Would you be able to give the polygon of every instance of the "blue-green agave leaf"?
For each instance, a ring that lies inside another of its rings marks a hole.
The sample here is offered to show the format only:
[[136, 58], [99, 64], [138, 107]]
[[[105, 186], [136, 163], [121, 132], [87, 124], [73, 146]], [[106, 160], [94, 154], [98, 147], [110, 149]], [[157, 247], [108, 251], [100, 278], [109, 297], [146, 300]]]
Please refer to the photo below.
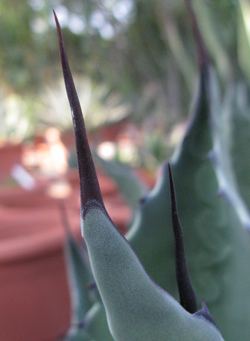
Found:
[[87, 244], [91, 263], [93, 271], [105, 308], [111, 333], [116, 341], [124, 340], [175, 340], [179, 339], [194, 340], [223, 340], [217, 329], [209, 322], [204, 319], [198, 318], [189, 313], [183, 308], [168, 294], [158, 286], [150, 279], [130, 246], [110, 220], [106, 213], [97, 206], [92, 206], [82, 221], [82, 231]]
[[174, 234], [175, 246], [175, 258], [176, 276], [178, 288], [180, 299], [180, 304], [189, 312], [194, 314], [194, 316], [199, 316], [204, 318], [208, 321], [210, 321], [213, 325], [217, 327], [214, 320], [211, 315], [206, 305], [204, 300], [202, 300], [202, 309], [198, 311], [197, 299], [191, 280], [188, 269], [185, 252], [183, 232], [181, 226], [178, 214], [174, 183], [170, 164], [168, 164], [169, 178], [170, 187], [171, 205], [171, 210], [173, 230]]
[[75, 239], [71, 233], [66, 215], [65, 208], [63, 208], [63, 222], [66, 234], [65, 257], [67, 266], [70, 285], [72, 289], [72, 298], [71, 298], [73, 305], [73, 314], [75, 317], [72, 323], [80, 323], [86, 314], [93, 304], [93, 302], [90, 298], [89, 292], [88, 285], [93, 279], [91, 269], [88, 267], [86, 254], [84, 254], [83, 245], [80, 245]]
[[[224, 147], [214, 134], [216, 127], [212, 125], [211, 98], [208, 97], [207, 107], [201, 106], [197, 114], [201, 116], [200, 122], [194, 119], [190, 125], [186, 135], [177, 153], [170, 161], [176, 182], [176, 192], [179, 199], [179, 210], [183, 228], [187, 235], [186, 244], [187, 257], [190, 271], [199, 301], [204, 296], [223, 336], [228, 340], [245, 340], [249, 332], [249, 325], [246, 310], [250, 312], [246, 299], [250, 294], [248, 285], [242, 285], [242, 282], [248, 283], [250, 279], [250, 270], [246, 261], [250, 256], [250, 239], [249, 232], [244, 228], [235, 206], [237, 195], [236, 189], [228, 183], [230, 176], [229, 169], [227, 174], [221, 166], [221, 157], [225, 158], [226, 149], [217, 150]], [[205, 93], [210, 94], [209, 88], [204, 88]], [[207, 112], [207, 121], [202, 121], [205, 117]], [[212, 73], [206, 75], [211, 79]]]
[[96, 302], [86, 315], [84, 321], [84, 330], [96, 340], [94, 341], [114, 341], [113, 337], [112, 337], [107, 323], [107, 319], [104, 306], [102, 302]]
[[[174, 299], [157, 285], [147, 274], [128, 242], [115, 226], [108, 215], [103, 204], [93, 162], [89, 165], [85, 165], [91, 158], [90, 148], [79, 144], [77, 148], [79, 169], [81, 186], [81, 213], [82, 233], [85, 239], [94, 276], [104, 304], [111, 333], [116, 341], [139, 340], [149, 341], [156, 340], [212, 340], [224, 340], [214, 325], [203, 317], [198, 317], [189, 313]], [[57, 20], [61, 57], [67, 92], [72, 111], [76, 140], [88, 144], [81, 111], [65, 52], [59, 25]], [[84, 137], [77, 136], [84, 133]]]
[[[220, 194], [225, 196], [226, 199], [235, 209], [244, 228], [250, 228], [250, 217], [248, 208], [239, 191], [236, 175], [233, 169], [233, 161], [231, 149], [232, 140], [231, 139], [231, 131], [232, 129], [230, 120], [233, 111], [234, 93], [234, 87], [232, 86], [227, 89], [224, 100], [221, 102], [220, 109], [218, 111], [219, 105], [211, 107], [211, 115], [213, 139], [213, 149], [210, 154], [210, 159], [214, 166], [218, 181]], [[211, 91], [216, 92], [212, 95], [215, 99], [217, 93], [219, 92], [217, 84], [213, 84]], [[240, 139], [235, 136], [235, 140], [242, 140]]]
[[233, 162], [233, 168], [234, 168], [240, 192], [249, 210], [250, 210], [250, 171], [249, 173], [250, 165], [250, 150], [249, 146], [250, 142], [250, 106], [248, 90], [247, 86], [241, 81], [232, 88], [230, 95], [231, 104], [230, 109], [225, 112], [226, 121], [229, 126], [229, 147]]
[[[219, 124], [221, 107], [216, 90], [216, 77], [210, 65], [200, 35], [197, 40], [199, 44], [199, 58], [200, 76], [196, 95], [191, 108], [190, 117], [185, 135], [180, 145], [176, 150], [170, 162], [176, 183], [176, 190], [179, 206], [179, 213], [186, 239], [186, 253], [190, 272], [199, 302], [204, 297], [210, 310], [222, 333], [227, 340], [246, 340], [250, 332], [249, 318], [250, 314], [249, 295], [250, 268], [247, 261], [250, 256], [250, 237], [247, 229], [243, 228], [242, 222], [235, 207], [236, 188], [229, 184], [231, 174], [226, 173], [222, 166], [222, 158], [227, 151], [219, 139], [221, 122]], [[161, 176], [153, 190], [141, 200], [141, 207], [127, 236], [129, 242], [147, 271], [151, 277], [174, 297], [178, 297], [178, 291], [175, 283], [173, 243], [169, 231], [165, 230], [166, 223], [171, 221], [171, 213], [167, 208], [169, 204], [167, 165], [164, 165]], [[195, 33], [199, 36], [199, 31], [196, 24]], [[226, 181], [227, 185], [222, 187], [222, 179]], [[192, 20], [196, 18], [193, 13]]]
[[76, 329], [74, 330], [70, 330], [66, 336], [62, 341], [96, 341], [85, 332], [82, 328], [76, 327]]
[[114, 341], [113, 336], [112, 338], [107, 322], [107, 318], [103, 304], [100, 300], [99, 302], [95, 302], [86, 314], [83, 319], [78, 325], [72, 326], [68, 332], [64, 341], [77, 341], [88, 340], [90, 339], [94, 341]]
[[[70, 71], [66, 54], [64, 51], [64, 45], [61, 31], [59, 23], [54, 11], [55, 20], [57, 25], [59, 41], [60, 55], [64, 74], [67, 93], [70, 100], [75, 133], [75, 137], [77, 152], [77, 159], [80, 178], [81, 199], [81, 203], [85, 203], [87, 198], [91, 197], [94, 202], [98, 202], [104, 207], [98, 181], [93, 161], [88, 143], [85, 126], [78, 97], [74, 85], [72, 76]], [[69, 333], [74, 336], [74, 332], [78, 333], [79, 328], [79, 335], [85, 334], [87, 329], [82, 321], [86, 320], [87, 321], [86, 326], [91, 325], [90, 332], [94, 339], [95, 334], [97, 333], [96, 341], [103, 341], [102, 337], [106, 337], [106, 341], [113, 340], [108, 329], [107, 322], [103, 322], [104, 319], [100, 317], [103, 314], [104, 310], [96, 307], [96, 305], [91, 307], [88, 311], [77, 310], [78, 306], [77, 302], [77, 309], [73, 302], [74, 312], [72, 318], [77, 323], [73, 323], [73, 326]], [[87, 181], [91, 184], [92, 189], [86, 187], [86, 182], [84, 182], [82, 177], [86, 172], [89, 176]], [[83, 291], [75, 293], [76, 288], [72, 289], [73, 296], [81, 295], [85, 296], [86, 292], [85, 293], [86, 284]], [[84, 215], [87, 211], [87, 206], [85, 211], [81, 211], [81, 215]], [[75, 111], [80, 111], [81, 115], [75, 115]], [[78, 282], [76, 280], [71, 278], [70, 281]], [[96, 193], [93, 188], [99, 188]], [[81, 322], [82, 326], [78, 328], [79, 322]], [[82, 272], [86, 266], [83, 264]], [[96, 312], [97, 318], [93, 317]], [[99, 320], [103, 323], [99, 325]], [[87, 313], [87, 317], [86, 315], [81, 313]], [[98, 335], [102, 335], [99, 339]], [[86, 330], [81, 331], [82, 328]], [[83, 282], [86, 283], [84, 278]]]
[[66, 336], [65, 339], [71, 341], [80, 339], [78, 335], [80, 331], [78, 327], [93, 304], [93, 302], [90, 298], [88, 287], [88, 283], [90, 282], [93, 277], [90, 269], [87, 264], [86, 257], [83, 252], [83, 248], [74, 238], [70, 230], [66, 214], [66, 210], [63, 202], [60, 202], [60, 207], [63, 225], [66, 233], [65, 250], [65, 254], [66, 264], [68, 276], [68, 281], [70, 290], [71, 302], [71, 324]]

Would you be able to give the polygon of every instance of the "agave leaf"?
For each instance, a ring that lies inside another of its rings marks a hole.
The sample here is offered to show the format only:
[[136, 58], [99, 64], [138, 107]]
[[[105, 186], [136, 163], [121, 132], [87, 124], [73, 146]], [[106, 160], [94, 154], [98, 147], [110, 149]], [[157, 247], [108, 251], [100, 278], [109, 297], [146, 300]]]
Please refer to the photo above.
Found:
[[96, 302], [85, 317], [84, 322], [84, 330], [96, 340], [94, 341], [112, 341], [114, 340], [110, 333], [109, 328], [107, 323], [107, 319], [104, 307], [102, 302]]
[[68, 220], [66, 215], [66, 211], [63, 200], [60, 203], [60, 208], [62, 219], [63, 224], [66, 234], [65, 251], [65, 255], [71, 299], [71, 325], [69, 330], [67, 333], [66, 339], [71, 341], [79, 339], [78, 335], [80, 331], [78, 327], [93, 304], [93, 302], [90, 298], [89, 291], [87, 287], [90, 281], [93, 277], [90, 269], [87, 264], [86, 260], [86, 256], [83, 252], [83, 249], [74, 238], [70, 230]]
[[[250, 181], [246, 182], [238, 176], [240, 188], [238, 188], [237, 179], [237, 171], [239, 168], [248, 169], [247, 165], [248, 155], [241, 151], [247, 151], [247, 148], [242, 147], [249, 141], [244, 140], [248, 134], [249, 120], [238, 108], [236, 116], [235, 113], [235, 86], [230, 86], [227, 90], [224, 100], [221, 107], [221, 111], [219, 115], [214, 115], [213, 123], [215, 127], [213, 131], [214, 146], [211, 155], [211, 160], [214, 165], [218, 180], [221, 194], [225, 196], [228, 201], [233, 205], [244, 227], [250, 229], [250, 217], [248, 208], [243, 199], [245, 199], [244, 193], [247, 189]], [[236, 174], [233, 169], [234, 156], [241, 160], [238, 165], [236, 162]], [[232, 145], [237, 146], [238, 148], [238, 156], [232, 151]], [[232, 141], [232, 133], [235, 135]], [[240, 130], [238, 125], [242, 125]], [[241, 193], [238, 190], [243, 189]], [[241, 185], [243, 181], [244, 186]], [[232, 120], [234, 121], [232, 126]]]
[[[71, 109], [72, 116], [74, 128], [76, 149], [77, 153], [77, 161], [80, 180], [80, 192], [82, 207], [83, 208], [89, 199], [100, 203], [101, 206], [104, 207], [103, 201], [97, 177], [96, 172], [88, 142], [86, 130], [81, 108], [69, 66], [67, 56], [65, 52], [64, 44], [62, 34], [58, 20], [54, 11], [55, 20], [57, 27], [58, 36], [59, 40], [59, 46], [61, 61], [65, 83], [67, 93]], [[84, 175], [88, 173], [88, 181], [83, 181]], [[83, 216], [88, 212], [80, 212]]]
[[[70, 98], [70, 102], [75, 132], [75, 139], [77, 151], [77, 159], [80, 178], [81, 199], [81, 203], [85, 203], [87, 198], [91, 197], [93, 201], [99, 202], [103, 205], [102, 198], [93, 161], [88, 143], [84, 121], [82, 115], [75, 115], [75, 111], [77, 110], [81, 112], [80, 104], [76, 92], [71, 73], [69, 69], [67, 57], [65, 53], [63, 53], [64, 47], [60, 26], [54, 11], [56, 23], [58, 29], [60, 54], [62, 63], [68, 97]], [[91, 324], [91, 334], [99, 333], [99, 329], [100, 327], [98, 321], [104, 321], [99, 317], [101, 313], [97, 310], [93, 310], [98, 312], [96, 320], [91, 312], [90, 315], [93, 319], [93, 322], [88, 316], [88, 323]], [[77, 309], [75, 305], [74, 310], [73, 317], [76, 322], [76, 326], [82, 321], [84, 314], [84, 320], [86, 317], [84, 313], [87, 313], [86, 309], [82, 310], [76, 301]], [[112, 340], [106, 323], [102, 323], [103, 328], [102, 335], [107, 335], [106, 339], [107, 341]], [[91, 188], [86, 186], [86, 182], [82, 182], [83, 174], [88, 174], [88, 181]], [[75, 332], [78, 333], [78, 328], [79, 327], [74, 327], [75, 323], [73, 325], [73, 331], [69, 331], [73, 338]], [[82, 292], [76, 291], [78, 295], [85, 296], [84, 288]], [[93, 191], [92, 188], [98, 188], [98, 191]], [[102, 341], [102, 339], [97, 338], [96, 341]], [[86, 214], [82, 210], [81, 214]], [[80, 335], [84, 332], [79, 331]], [[82, 281], [86, 284], [85, 280]], [[81, 274], [80, 279], [81, 281]]]
[[89, 278], [92, 278], [92, 271], [90, 276], [89, 270], [83, 255], [81, 249], [72, 236], [68, 236], [66, 249], [69, 278], [69, 281], [71, 289], [71, 295], [72, 309], [71, 326], [67, 333], [65, 341], [83, 341], [87, 340], [98, 341], [114, 341], [110, 333], [108, 326], [104, 308], [101, 301], [94, 303], [90, 296], [91, 296], [88, 288]]
[[177, 206], [173, 177], [171, 167], [169, 163], [168, 166], [170, 187], [171, 207], [172, 222], [175, 242], [175, 256], [176, 276], [178, 287], [181, 305], [189, 312], [194, 314], [194, 316], [199, 316], [204, 318], [211, 323], [217, 328], [216, 324], [207, 307], [204, 300], [202, 300], [202, 309], [198, 311], [197, 300], [196, 294], [193, 287], [189, 273], [185, 253], [183, 232], [181, 226], [178, 213]]
[[115, 341], [111, 335], [108, 327], [107, 320], [104, 307], [102, 302], [95, 302], [84, 317], [80, 324], [73, 326], [69, 331], [63, 341], [90, 341], [88, 340], [95, 341]]
[[68, 268], [69, 276], [69, 280], [71, 283], [72, 288], [72, 292], [75, 296], [72, 300], [74, 303], [74, 312], [75, 318], [73, 322], [76, 323], [80, 323], [86, 313], [91, 307], [94, 304], [90, 298], [89, 292], [88, 285], [93, 278], [90, 268], [88, 268], [86, 257], [84, 254], [83, 246], [78, 243], [74, 238], [72, 234], [66, 221], [65, 220], [66, 228], [65, 226], [66, 234], [66, 261]]
[[[240, 198], [235, 188], [228, 182], [230, 178], [230, 169], [226, 172], [222, 166], [227, 152], [218, 139], [219, 130], [215, 135], [216, 126], [213, 120], [212, 99], [208, 97], [207, 107], [200, 111], [200, 115], [205, 116], [205, 109], [209, 115], [206, 121], [193, 131], [191, 126], [181, 146], [177, 157], [171, 160], [174, 175], [177, 183], [176, 190], [179, 199], [180, 216], [182, 220], [184, 232], [188, 230], [188, 237], [186, 247], [190, 267], [190, 271], [196, 290], [198, 298], [206, 297], [210, 310], [226, 340], [245, 340], [250, 330], [246, 310], [250, 312], [250, 308], [246, 301], [250, 294], [249, 287], [241, 284], [249, 282], [250, 276], [250, 269], [245, 261], [250, 255], [250, 237], [248, 231], [243, 228], [242, 222], [237, 214], [237, 209], [233, 206]], [[191, 137], [196, 135], [199, 130], [200, 135], [196, 142], [197, 148], [195, 148]], [[202, 150], [198, 145], [209, 147], [209, 130], [211, 147]], [[204, 89], [208, 96], [213, 92], [208, 89]], [[217, 193], [224, 194], [223, 197]], [[219, 114], [220, 106], [217, 112]]]
[[[166, 292], [153, 282], [146, 272], [129, 244], [110, 219], [105, 209], [93, 164], [85, 165], [91, 158], [89, 147], [77, 145], [78, 161], [81, 185], [81, 190], [85, 190], [81, 195], [81, 213], [82, 233], [86, 241], [93, 273], [104, 304], [111, 333], [116, 341], [139, 340], [149, 341], [156, 340], [175, 340], [179, 339], [192, 340], [223, 340], [218, 330], [207, 320], [193, 315], [188, 312]], [[79, 103], [65, 53], [59, 24], [56, 17], [58, 30], [61, 56], [67, 91], [72, 111], [76, 140], [87, 144], [87, 139]], [[84, 134], [83, 138], [77, 135]]]
[[249, 11], [250, 9], [249, 2], [245, 0], [239, 0], [239, 8], [238, 25], [237, 29], [238, 33], [238, 37], [237, 46], [238, 50], [237, 53], [239, 65], [242, 70], [245, 77], [247, 78], [248, 84], [250, 84], [250, 66], [249, 62], [250, 42], [250, 38], [248, 26], [249, 16]]
[[64, 341], [96, 341], [85, 332], [85, 331], [78, 327], [75, 328], [77, 329], [73, 330], [73, 329], [69, 331], [67, 335], [63, 340]]
[[94, 294], [95, 300], [99, 299], [99, 303], [94, 303], [90, 293], [90, 283], [94, 281], [93, 275], [88, 263], [87, 256], [84, 252], [83, 247], [74, 238], [70, 230], [66, 214], [66, 212], [63, 201], [60, 205], [62, 220], [66, 233], [65, 255], [68, 273], [68, 278], [70, 289], [72, 308], [71, 325], [64, 339], [66, 341], [90, 341], [88, 340], [97, 341], [111, 341], [113, 340], [108, 327], [104, 308], [99, 295]]
[[[168, 188], [168, 169], [166, 163], [162, 169], [162, 173], [154, 189], [141, 200], [140, 209], [130, 230], [126, 236], [146, 270], [157, 283], [177, 298], [177, 290], [174, 273], [174, 256], [173, 251], [174, 247], [171, 235], [171, 231], [166, 231], [166, 222], [170, 222], [171, 218]], [[193, 230], [189, 231], [189, 224], [185, 223], [190, 216], [193, 217], [197, 211], [196, 206], [191, 207], [190, 196], [194, 196], [195, 187], [193, 181], [198, 169], [204, 164], [210, 163], [207, 154], [212, 149], [211, 132], [209, 125], [207, 100], [205, 89], [206, 85], [207, 69], [202, 68], [198, 88], [191, 114], [191, 121], [181, 146], [176, 150], [174, 155], [170, 162], [173, 166], [172, 167], [174, 175], [178, 180], [176, 183], [177, 193], [180, 203], [185, 197], [188, 205], [188, 215], [182, 214], [183, 208], [181, 204], [180, 209], [180, 216], [183, 223], [184, 230], [186, 229], [191, 238], [196, 238], [196, 231]], [[190, 151], [195, 154], [197, 160], [190, 159]], [[178, 164], [178, 177], [175, 173]], [[215, 188], [215, 194], [217, 198], [217, 188]], [[204, 292], [202, 297], [207, 297]], [[190, 250], [186, 249], [188, 255]], [[164, 273], [161, 269], [165, 269]], [[187, 186], [189, 192], [187, 193]], [[202, 226], [201, 228], [207, 228]], [[194, 233], [194, 236], [190, 236]]]
[[[249, 318], [250, 308], [247, 298], [250, 294], [250, 290], [248, 285], [250, 278], [250, 269], [246, 261], [250, 256], [250, 237], [248, 231], [244, 229], [234, 207], [235, 201], [236, 189], [229, 185], [230, 174], [225, 174], [222, 157], [224, 153], [228, 153], [219, 137], [222, 124], [220, 115], [221, 107], [218, 98], [216, 77], [211, 67], [195, 20], [195, 16], [192, 11], [191, 15], [199, 48], [200, 77], [196, 96], [194, 100], [186, 133], [182, 141], [170, 161], [176, 182], [176, 192], [179, 199], [179, 213], [186, 239], [186, 252], [190, 271], [199, 301], [205, 297], [211, 311], [222, 333], [227, 340], [247, 340], [250, 330]], [[174, 267], [174, 258], [172, 241], [169, 232], [165, 230], [166, 222], [170, 221], [171, 214], [166, 208], [169, 204], [169, 196], [167, 190], [167, 165], [164, 165], [162, 174], [155, 187], [141, 202], [141, 207], [127, 236], [130, 243], [150, 276], [173, 296], [177, 298], [178, 294], [173, 275]], [[226, 181], [227, 185], [222, 187], [222, 178]], [[217, 195], [224, 192], [225, 196]], [[218, 142], [221, 149], [218, 149]], [[217, 163], [215, 168], [215, 159]]]
[[65, 341], [82, 341], [86, 340], [101, 341], [105, 340], [106, 341], [112, 341], [114, 340], [110, 333], [109, 328], [107, 323], [107, 319], [103, 303], [100, 301], [93, 304], [80, 323], [76, 325], [72, 325], [68, 332], [66, 336]]
[[99, 206], [91, 207], [82, 222], [82, 229], [83, 235], [87, 244], [93, 271], [106, 311], [110, 330], [115, 340], [120, 341], [131, 340], [174, 340], [178, 339], [195, 340], [223, 340], [219, 332], [208, 322], [203, 319], [195, 318], [183, 308], [169, 295], [160, 288], [150, 279], [130, 246], [121, 234], [115, 227], [106, 213]]
[[[246, 340], [249, 333], [248, 314], [245, 313], [250, 309], [246, 297], [250, 297], [249, 287], [242, 283], [249, 283], [250, 275], [249, 267], [245, 260], [250, 258], [250, 241], [248, 231], [244, 229], [233, 207], [219, 193], [219, 183], [212, 163], [209, 157], [209, 153], [212, 149], [212, 134], [209, 117], [205, 120], [208, 105], [204, 101], [204, 88], [206, 76], [202, 72], [200, 100], [195, 109], [197, 117], [190, 124], [181, 146], [170, 161], [176, 181], [176, 190], [179, 201], [179, 210], [184, 232], [187, 236], [186, 245], [187, 257], [191, 275], [199, 300], [205, 297], [210, 310], [223, 334], [227, 340]], [[165, 227], [166, 221], [170, 221], [170, 214], [166, 208], [169, 201], [167, 191], [167, 171], [165, 167], [161, 178], [152, 192], [143, 200], [140, 210], [128, 235], [131, 245], [152, 278], [177, 298], [177, 290], [173, 276], [174, 264], [169, 261], [174, 259], [171, 237]], [[168, 270], [163, 273], [163, 268]]]
[[[231, 72], [232, 68], [232, 64], [227, 52], [220, 40], [216, 29], [218, 28], [214, 24], [212, 19], [212, 15], [211, 11], [207, 2], [197, 0], [193, 0], [194, 6], [197, 13], [197, 17], [200, 29], [204, 37], [205, 42], [208, 49], [209, 53], [212, 57], [214, 61], [219, 74], [222, 81], [227, 82], [232, 74]], [[186, 4], [189, 0], [185, 0]]]
[[250, 210], [250, 178], [249, 169], [250, 163], [249, 159], [250, 155], [249, 145], [250, 139], [250, 120], [249, 97], [248, 90], [245, 84], [242, 82], [235, 85], [230, 93], [231, 97], [230, 98], [232, 103], [231, 110], [229, 110], [225, 113], [226, 119], [230, 127], [230, 137], [229, 146], [233, 161], [233, 166], [235, 170], [239, 190], [249, 210]]

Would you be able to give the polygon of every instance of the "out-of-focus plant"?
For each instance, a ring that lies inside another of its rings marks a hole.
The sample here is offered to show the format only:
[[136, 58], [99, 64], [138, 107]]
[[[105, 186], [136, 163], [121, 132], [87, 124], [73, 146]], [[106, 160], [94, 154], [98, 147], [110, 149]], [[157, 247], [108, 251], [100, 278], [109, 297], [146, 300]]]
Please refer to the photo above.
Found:
[[13, 142], [18, 143], [31, 136], [34, 132], [36, 122], [33, 114], [34, 106], [31, 99], [23, 98], [19, 95], [15, 94], [7, 95], [1, 94], [0, 107], [0, 140], [7, 142]]
[[[11, 0], [11, 6], [1, 2], [0, 41], [3, 52], [0, 59], [2, 86], [13, 92], [23, 94], [27, 91], [32, 94], [34, 99], [39, 98], [45, 84], [52, 84], [58, 77], [58, 63], [56, 59], [55, 36], [51, 34], [55, 28], [50, 11], [55, 8], [61, 21], [66, 43], [69, 48], [69, 57], [74, 58], [73, 72], [90, 78], [94, 84], [103, 84], [120, 95], [125, 102], [129, 101], [136, 121], [143, 121], [146, 114], [152, 116], [157, 123], [164, 119], [164, 129], [168, 131], [185, 113], [192, 93], [195, 75], [194, 44], [183, 1], [164, 0], [150, 1], [118, 0], [110, 1], [54, 0], [49, 2], [42, 0], [31, 0], [25, 1]], [[235, 1], [195, 0], [194, 5], [203, 36], [210, 54], [217, 68], [220, 78], [224, 84], [233, 76], [248, 75], [248, 59], [247, 0]]]
[[[94, 131], [101, 127], [119, 122], [131, 114], [131, 105], [124, 103], [119, 95], [114, 93], [105, 85], [98, 85], [88, 77], [82, 77], [80, 78], [76, 78], [76, 84], [77, 90], [84, 102], [83, 113], [86, 124], [89, 131]], [[63, 100], [64, 89], [62, 80], [56, 85], [46, 88], [44, 92], [41, 96], [39, 119], [46, 124], [60, 127], [62, 129], [69, 129], [71, 126], [70, 118], [66, 109], [66, 100]]]

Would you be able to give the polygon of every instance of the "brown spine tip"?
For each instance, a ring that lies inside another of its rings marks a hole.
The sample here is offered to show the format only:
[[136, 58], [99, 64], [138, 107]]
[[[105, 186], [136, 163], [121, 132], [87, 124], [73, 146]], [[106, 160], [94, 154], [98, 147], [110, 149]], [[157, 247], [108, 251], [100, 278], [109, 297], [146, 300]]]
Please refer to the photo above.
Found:
[[178, 215], [174, 184], [170, 164], [168, 164], [170, 189], [171, 203], [172, 222], [174, 235], [175, 245], [175, 257], [176, 275], [181, 305], [189, 312], [193, 314], [198, 311], [197, 303], [197, 299], [191, 281], [188, 270], [185, 253], [184, 244], [183, 234]]
[[190, 15], [193, 29], [194, 34], [196, 39], [198, 50], [198, 54], [199, 66], [202, 67], [206, 67], [208, 64], [209, 60], [206, 48], [202, 37], [200, 31], [197, 21], [196, 15], [192, 4], [192, 0], [185, 0], [186, 5]]
[[53, 11], [57, 28], [61, 61], [64, 79], [68, 98], [70, 104], [73, 122], [77, 156], [78, 167], [80, 180], [81, 210], [82, 217], [86, 216], [87, 211], [91, 206], [96, 205], [105, 210], [101, 193], [96, 172], [88, 142], [85, 125], [80, 104], [70, 69], [66, 52], [65, 50], [63, 38], [59, 22], [54, 10]]

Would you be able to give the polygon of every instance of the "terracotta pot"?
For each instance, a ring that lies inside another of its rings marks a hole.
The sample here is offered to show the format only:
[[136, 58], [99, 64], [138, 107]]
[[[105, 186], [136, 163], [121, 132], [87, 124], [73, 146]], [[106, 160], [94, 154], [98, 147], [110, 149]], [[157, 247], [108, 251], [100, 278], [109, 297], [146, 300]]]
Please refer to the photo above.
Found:
[[1, 181], [8, 175], [9, 175], [13, 166], [18, 163], [20, 164], [21, 162], [22, 148], [23, 148], [22, 144], [6, 144], [1, 147], [0, 148], [0, 158], [1, 162], [0, 171], [0, 181]]
[[30, 191], [25, 190], [20, 187], [11, 188], [5, 187], [7, 188], [1, 188], [0, 193], [0, 205], [8, 207], [34, 208], [35, 207], [58, 207], [57, 202], [46, 194], [46, 186], [42, 185], [43, 186], [37, 186], [34, 190]]
[[130, 120], [126, 118], [118, 122], [114, 122], [105, 126], [104, 126], [99, 129], [94, 133], [93, 134], [94, 140], [99, 141], [110, 141], [117, 142], [119, 136], [122, 132], [126, 131], [127, 125], [129, 121]]
[[[0, 207], [0, 214], [0, 299], [1, 303], [0, 316], [0, 330], [1, 340], [8, 341], [18, 340], [23, 341], [35, 341], [54, 340], [64, 333], [68, 329], [70, 318], [70, 303], [64, 258], [63, 254], [64, 234], [58, 209], [52, 208], [42, 208], [25, 209]], [[78, 234], [80, 230], [79, 221], [79, 216], [71, 213], [71, 224]]]

